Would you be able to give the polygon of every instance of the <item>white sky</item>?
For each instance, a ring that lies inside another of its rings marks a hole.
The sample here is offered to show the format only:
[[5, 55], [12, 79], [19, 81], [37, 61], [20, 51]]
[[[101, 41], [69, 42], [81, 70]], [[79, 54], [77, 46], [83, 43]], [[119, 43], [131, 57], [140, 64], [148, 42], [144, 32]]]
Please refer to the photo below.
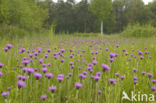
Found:
[[143, 0], [145, 4], [149, 4], [147, 3], [152, 1], [154, 0]]
[[[145, 4], [147, 4], [152, 1], [154, 0], [143, 0]], [[82, 1], [80, 0], [74, 0], [77, 2]], [[52, 0], [56, 2], [58, 0]], [[67, 0], [63, 0], [65, 1]]]

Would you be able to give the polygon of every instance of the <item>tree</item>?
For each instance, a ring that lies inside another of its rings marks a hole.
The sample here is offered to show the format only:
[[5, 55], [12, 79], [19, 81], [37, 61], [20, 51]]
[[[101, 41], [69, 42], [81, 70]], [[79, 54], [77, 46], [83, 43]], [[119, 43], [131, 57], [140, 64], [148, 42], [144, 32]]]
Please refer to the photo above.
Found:
[[110, 14], [112, 6], [112, 1], [110, 0], [91, 0], [91, 4], [90, 4], [89, 8], [94, 15], [96, 15], [101, 22], [101, 34], [103, 34], [103, 22]]
[[2, 22], [4, 24], [15, 26], [20, 27], [18, 28], [23, 28], [28, 31], [36, 31], [41, 30], [39, 29], [43, 26], [43, 22], [48, 16], [47, 10], [41, 8], [33, 1], [35, 0], [1, 0], [0, 3], [0, 19], [1, 17], [0, 22]]

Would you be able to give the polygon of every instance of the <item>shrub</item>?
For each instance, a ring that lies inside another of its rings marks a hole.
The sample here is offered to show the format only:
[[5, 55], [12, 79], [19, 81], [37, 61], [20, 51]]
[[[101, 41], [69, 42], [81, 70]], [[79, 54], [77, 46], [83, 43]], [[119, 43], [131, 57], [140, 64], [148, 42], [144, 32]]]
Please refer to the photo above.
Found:
[[134, 24], [136, 25], [128, 25], [121, 34], [121, 36], [128, 37], [151, 37], [156, 36], [156, 28], [155, 28], [150, 25], [143, 25], [143, 26], [139, 24]]
[[29, 34], [26, 30], [18, 27], [19, 26], [5, 25], [0, 25], [0, 35], [1, 37], [6, 36], [10, 38], [16, 37], [18, 36], [21, 37], [19, 36], [24, 36]]

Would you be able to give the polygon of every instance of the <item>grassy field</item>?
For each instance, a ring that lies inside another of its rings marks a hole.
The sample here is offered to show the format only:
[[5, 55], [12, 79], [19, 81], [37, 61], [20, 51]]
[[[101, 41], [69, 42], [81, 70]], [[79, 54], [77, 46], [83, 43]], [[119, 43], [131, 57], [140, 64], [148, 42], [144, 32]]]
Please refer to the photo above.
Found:
[[[1, 38], [0, 43], [0, 88], [1, 94], [0, 99], [0, 103], [133, 103], [146, 103], [156, 103], [156, 38], [143, 38], [139, 39], [131, 38], [132, 39], [117, 37], [119, 36], [94, 36], [88, 37], [78, 36], [62, 35], [64, 36], [55, 36], [51, 37], [47, 36], [36, 37], [38, 36], [19, 38], [15, 39]], [[130, 100], [122, 99], [123, 95], [124, 90], [130, 98]], [[131, 98], [132, 92], [136, 94], [135, 99]], [[141, 96], [145, 94], [148, 96]]]

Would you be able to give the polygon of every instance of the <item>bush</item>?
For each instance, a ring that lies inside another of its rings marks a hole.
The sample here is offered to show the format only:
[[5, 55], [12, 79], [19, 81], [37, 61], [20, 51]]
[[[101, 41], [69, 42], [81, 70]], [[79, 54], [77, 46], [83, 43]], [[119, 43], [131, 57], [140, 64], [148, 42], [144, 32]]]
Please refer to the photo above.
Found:
[[121, 34], [121, 36], [128, 37], [151, 37], [156, 36], [156, 28], [155, 28], [150, 25], [145, 25], [141, 26], [140, 24], [136, 24], [134, 25], [128, 25]]
[[6, 36], [10, 38], [16, 37], [19, 36], [17, 37], [28, 35], [30, 34], [24, 29], [20, 28], [17, 26], [8, 25], [4, 24], [6, 25], [0, 25], [0, 35], [1, 37]]

